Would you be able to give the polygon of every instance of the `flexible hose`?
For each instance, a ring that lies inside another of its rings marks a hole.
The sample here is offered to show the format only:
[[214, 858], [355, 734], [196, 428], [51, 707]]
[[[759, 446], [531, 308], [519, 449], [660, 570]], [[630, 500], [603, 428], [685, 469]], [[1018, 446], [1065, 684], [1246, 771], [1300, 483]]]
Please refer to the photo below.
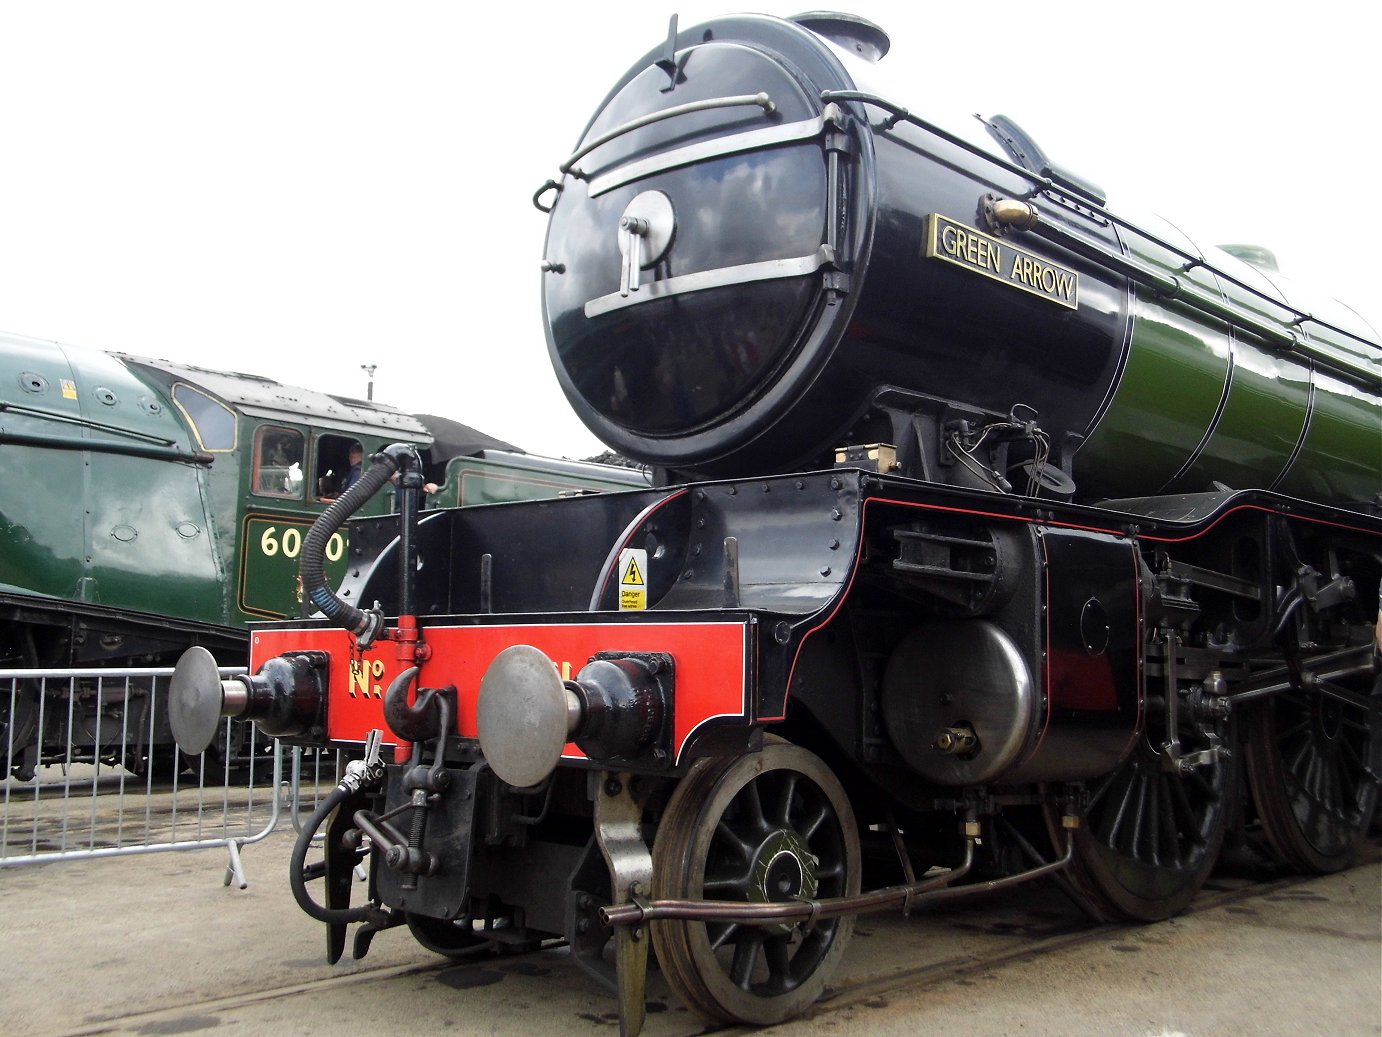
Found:
[[303, 825], [295, 844], [290, 862], [289, 877], [293, 895], [300, 908], [311, 917], [328, 924], [346, 924], [364, 921], [368, 919], [369, 905], [356, 908], [340, 909], [327, 908], [314, 901], [307, 889], [304, 874], [307, 854], [317, 832], [326, 821], [334, 809], [353, 793], [343, 786], [336, 786], [321, 802], [308, 821]]
[[345, 522], [415, 456], [414, 448], [404, 444], [395, 444], [372, 458], [372, 463], [360, 480], [348, 489], [317, 518], [304, 539], [299, 572], [305, 598], [326, 617], [358, 637], [371, 643], [383, 619], [375, 613], [366, 612], [338, 598], [327, 582], [325, 570], [325, 553], [329, 541]]

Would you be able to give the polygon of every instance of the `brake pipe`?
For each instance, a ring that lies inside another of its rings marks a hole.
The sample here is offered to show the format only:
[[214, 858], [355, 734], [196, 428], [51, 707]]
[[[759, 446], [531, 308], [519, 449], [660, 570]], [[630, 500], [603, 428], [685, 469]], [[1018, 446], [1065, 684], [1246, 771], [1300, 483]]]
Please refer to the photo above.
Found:
[[975, 839], [967, 838], [963, 863], [943, 874], [911, 884], [887, 887], [867, 893], [816, 900], [807, 898], [761, 903], [694, 900], [671, 900], [635, 901], [600, 909], [601, 923], [612, 926], [639, 925], [649, 921], [678, 920], [763, 925], [793, 922], [812, 924], [819, 920], [848, 915], [869, 913], [900, 905], [907, 909], [919, 903], [936, 903], [1001, 890], [1065, 870], [1073, 859], [1073, 835], [1068, 835], [1063, 855], [1057, 860], [1016, 875], [958, 887], [952, 885], [970, 871], [973, 861]]

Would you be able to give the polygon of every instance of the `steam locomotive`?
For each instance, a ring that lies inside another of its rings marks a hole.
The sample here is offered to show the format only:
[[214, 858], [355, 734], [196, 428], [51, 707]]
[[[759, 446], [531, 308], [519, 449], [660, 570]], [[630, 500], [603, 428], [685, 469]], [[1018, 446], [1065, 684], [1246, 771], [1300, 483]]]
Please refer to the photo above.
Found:
[[[0, 428], [7, 478], [0, 496], [0, 667], [15, 669], [171, 665], [190, 644], [211, 647], [230, 665], [245, 664], [248, 621], [303, 615], [296, 563], [305, 534], [341, 486], [354, 443], [371, 453], [400, 439], [422, 450], [437, 503], [455, 505], [556, 495], [561, 492], [635, 485], [645, 481], [634, 471], [534, 457], [450, 420], [430, 415], [415, 417], [380, 404], [331, 396], [250, 375], [228, 373], [0, 334]], [[178, 757], [162, 706], [148, 686], [104, 700], [94, 686], [60, 687], [45, 704], [37, 682], [21, 681], [0, 692], [0, 774], [29, 778], [43, 762], [125, 762], [137, 772], [177, 767]], [[331, 578], [343, 579], [350, 561], [343, 533], [326, 546]], [[364, 507], [363, 514], [386, 514], [391, 503], [383, 495]]]
[[[403, 444], [378, 454], [370, 477], [321, 515], [304, 545], [302, 586], [321, 618], [256, 626], [249, 677], [220, 682], [210, 655], [189, 652], [175, 678], [174, 729], [194, 749], [223, 715], [247, 717], [286, 739], [362, 752], [299, 839], [289, 878], [300, 906], [327, 926], [329, 959], [402, 925], [427, 948], [456, 956], [565, 938], [577, 963], [616, 989], [624, 1033], [640, 1030], [650, 944], [672, 989], [709, 1021], [769, 1024], [801, 1012], [819, 996], [861, 912], [921, 906], [1049, 876], [1097, 916], [1160, 920], [1186, 907], [1229, 839], [1262, 847], [1288, 866], [1327, 872], [1347, 865], [1374, 812], [1382, 719], [1373, 640], [1382, 564], [1382, 359], [1377, 333], [1346, 307], [1290, 292], [1258, 251], [1204, 248], [1170, 226], [1123, 219], [1095, 184], [1053, 163], [1013, 120], [1000, 116], [942, 127], [871, 85], [889, 38], [861, 18], [729, 17], [670, 34], [618, 80], [536, 204], [551, 215], [541, 275], [550, 357], [573, 408], [608, 445], [657, 469], [658, 485], [641, 491], [480, 509], [420, 511], [418, 458]], [[350, 524], [359, 563], [336, 591], [319, 557], [345, 519], [398, 473], [401, 513]], [[352, 907], [352, 869], [369, 859], [368, 890]], [[325, 831], [324, 859], [308, 862], [316, 831]]]

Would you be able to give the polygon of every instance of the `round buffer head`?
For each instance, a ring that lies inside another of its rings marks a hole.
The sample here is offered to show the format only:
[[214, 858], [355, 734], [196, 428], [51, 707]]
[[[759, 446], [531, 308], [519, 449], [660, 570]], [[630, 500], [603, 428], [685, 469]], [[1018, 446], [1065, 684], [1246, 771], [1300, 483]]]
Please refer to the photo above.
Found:
[[202, 754], [215, 736], [222, 713], [223, 689], [216, 660], [205, 648], [194, 646], [183, 653], [176, 665], [170, 681], [168, 706], [170, 726], [176, 743], [188, 755]]
[[581, 714], [578, 697], [566, 688], [552, 660], [534, 646], [514, 645], [495, 656], [481, 681], [478, 699], [478, 735], [484, 756], [497, 776], [515, 788], [537, 785], [553, 771]]

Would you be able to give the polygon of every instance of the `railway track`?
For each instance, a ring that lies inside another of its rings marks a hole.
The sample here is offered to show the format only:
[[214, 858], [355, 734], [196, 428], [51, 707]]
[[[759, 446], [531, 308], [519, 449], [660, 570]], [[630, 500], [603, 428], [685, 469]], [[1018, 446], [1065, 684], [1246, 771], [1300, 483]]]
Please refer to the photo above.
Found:
[[[1256, 1005], [1235, 994], [1238, 1033], [1375, 1033], [1378, 962], [1382, 953], [1377, 902], [1382, 841], [1374, 837], [1358, 867], [1339, 875], [1320, 878], [1285, 877], [1265, 882], [1217, 876], [1185, 915], [1150, 926], [1093, 925], [1051, 887], [1017, 890], [959, 908], [861, 919], [851, 949], [828, 994], [805, 1018], [777, 1027], [773, 1033], [971, 1032], [1145, 1034], [1202, 1032], [1190, 1017], [1224, 1003], [1224, 996], [1197, 996], [1198, 986], [1217, 987], [1226, 973], [1263, 954], [1281, 959], [1260, 971], [1267, 985]], [[225, 944], [216, 944], [212, 959], [227, 966], [258, 962], [259, 969], [149, 1004], [131, 1003], [29, 1032], [46, 1037], [183, 1033], [234, 1025], [237, 1033], [304, 1032], [341, 1013], [366, 1030], [405, 1026], [412, 1032], [608, 1033], [618, 1025], [607, 996], [588, 982], [560, 946], [512, 957], [455, 962], [428, 957], [403, 934], [380, 934], [369, 959], [334, 970], [296, 956], [302, 941], [285, 896], [276, 888], [269, 896], [280, 905], [266, 915], [294, 934], [286, 946], [264, 941], [263, 923], [247, 917], [242, 932], [230, 911]], [[676, 1002], [659, 976], [650, 977], [648, 1035], [676, 1037], [709, 1031]], [[1329, 1022], [1318, 1014], [1341, 1000], [1362, 1012], [1361, 1020]], [[1270, 1005], [1275, 992], [1319, 1024], [1312, 1030]], [[1151, 1003], [1146, 1020], [1119, 1024], [1115, 1009]], [[1305, 986], [1288, 995], [1272, 976], [1297, 977]], [[1348, 967], [1311, 965], [1315, 958], [1344, 961]], [[1062, 1006], [1067, 1018], [1059, 1022], [1044, 999]], [[716, 1029], [716, 1033], [753, 1033], [751, 1028]], [[261, 885], [277, 885], [279, 875], [265, 876]], [[1088, 976], [1099, 976], [1099, 990], [1088, 987]], [[1345, 992], [1330, 993], [1330, 984], [1344, 984]], [[1329, 911], [1353, 922], [1329, 921]]]

